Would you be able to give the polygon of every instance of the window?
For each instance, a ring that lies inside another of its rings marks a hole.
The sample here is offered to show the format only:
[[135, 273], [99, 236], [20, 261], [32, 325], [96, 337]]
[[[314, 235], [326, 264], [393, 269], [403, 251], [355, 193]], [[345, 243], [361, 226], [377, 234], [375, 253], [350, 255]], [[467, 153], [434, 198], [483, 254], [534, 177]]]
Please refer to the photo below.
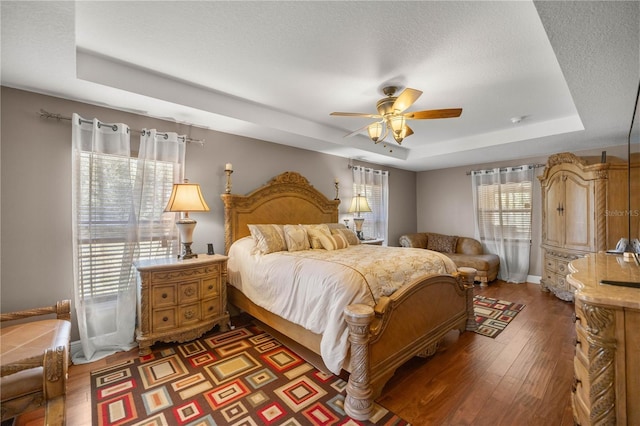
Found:
[[495, 234], [488, 231], [489, 226], [501, 229], [502, 237], [507, 240], [524, 240], [529, 241], [531, 237], [531, 201], [532, 190], [530, 180], [525, 182], [482, 185], [478, 187], [478, 205], [477, 212], [479, 220], [486, 225], [480, 227], [480, 237], [482, 241], [495, 238]]
[[[140, 258], [157, 258], [170, 256], [176, 251], [177, 239], [172, 231], [174, 213], [162, 214], [172, 189], [175, 164], [161, 161], [144, 161], [145, 173], [155, 172], [157, 192], [153, 193], [146, 191], [137, 210], [132, 200], [138, 164], [138, 160], [134, 158], [82, 151], [80, 155], [80, 184], [83, 188], [77, 205], [78, 237], [77, 263], [82, 297], [103, 297], [115, 294], [134, 279], [135, 270], [130, 262], [125, 261], [127, 257]], [[130, 222], [136, 220], [136, 212], [139, 208], [137, 238], [132, 238]]]
[[365, 238], [382, 238], [387, 240], [388, 228], [388, 180], [389, 172], [381, 170], [375, 170], [358, 166], [352, 166], [353, 184], [353, 196], [360, 194], [365, 196], [372, 211], [360, 214], [365, 219], [362, 230]]
[[516, 167], [501, 168], [471, 172], [472, 180], [474, 207], [474, 214], [476, 229], [475, 235], [481, 242], [486, 252], [496, 254], [500, 257], [500, 267], [498, 278], [510, 282], [525, 282], [528, 275], [531, 238], [531, 227], [533, 166], [520, 166]]

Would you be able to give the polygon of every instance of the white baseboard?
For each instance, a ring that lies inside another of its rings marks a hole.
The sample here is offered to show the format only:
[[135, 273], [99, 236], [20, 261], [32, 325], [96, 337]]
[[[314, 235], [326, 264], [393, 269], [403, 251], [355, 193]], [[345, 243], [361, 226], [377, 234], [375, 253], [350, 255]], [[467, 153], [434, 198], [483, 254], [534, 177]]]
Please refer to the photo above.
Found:
[[529, 275], [527, 277], [527, 282], [530, 283], [536, 284], [540, 284], [541, 280], [541, 276]]

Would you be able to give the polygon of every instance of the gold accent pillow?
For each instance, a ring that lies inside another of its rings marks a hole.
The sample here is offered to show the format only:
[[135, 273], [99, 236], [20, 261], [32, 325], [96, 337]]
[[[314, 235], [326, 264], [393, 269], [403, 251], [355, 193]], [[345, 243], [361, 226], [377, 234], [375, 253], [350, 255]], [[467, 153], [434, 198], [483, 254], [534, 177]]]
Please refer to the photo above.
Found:
[[299, 225], [284, 225], [283, 232], [288, 251], [292, 252], [293, 251], [310, 250], [310, 245], [307, 233], [304, 227]]
[[252, 224], [248, 225], [250, 232], [256, 243], [257, 248], [261, 253], [266, 254], [279, 251], [286, 251], [287, 247], [284, 236], [282, 225], [272, 224], [265, 224], [255, 225]]
[[325, 250], [334, 250], [346, 248], [349, 245], [345, 238], [340, 234], [328, 235], [330, 236], [322, 235], [319, 238], [322, 245]]
[[335, 229], [331, 229], [332, 235], [340, 235], [345, 238], [349, 245], [356, 245], [360, 244], [360, 241], [355, 233], [355, 232], [350, 229], [346, 228], [339, 228]]
[[427, 249], [444, 253], [455, 253], [457, 244], [458, 236], [452, 236], [437, 234], [429, 233], [427, 241]]
[[326, 236], [330, 237], [331, 233], [328, 226], [325, 224], [313, 224], [309, 225], [302, 225], [307, 232], [311, 248], [314, 249], [322, 249], [323, 247], [320, 241], [320, 236]]

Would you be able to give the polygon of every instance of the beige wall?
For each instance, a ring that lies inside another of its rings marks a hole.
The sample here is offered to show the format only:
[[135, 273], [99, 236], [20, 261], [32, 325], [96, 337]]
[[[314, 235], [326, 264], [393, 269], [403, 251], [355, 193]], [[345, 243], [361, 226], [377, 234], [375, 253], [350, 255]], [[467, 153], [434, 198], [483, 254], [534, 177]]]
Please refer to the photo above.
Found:
[[[475, 170], [531, 164], [546, 164], [547, 156], [542, 157], [535, 157], [497, 163], [490, 163], [431, 171], [417, 173], [417, 198], [416, 202], [418, 211], [417, 228], [419, 232], [435, 232], [452, 235], [473, 237], [475, 232], [473, 219], [471, 177], [466, 173]], [[532, 239], [529, 275], [538, 278], [542, 275], [541, 242], [541, 193], [539, 180], [535, 178], [533, 190]], [[627, 145], [615, 147], [608, 147], [601, 150], [593, 150], [574, 152], [576, 155], [588, 157], [595, 162], [599, 159], [602, 150], [606, 150], [608, 156], [617, 156], [623, 159], [627, 159]], [[536, 168], [536, 175], [542, 174], [544, 167]]]
[[[1, 241], [0, 298], [2, 312], [47, 305], [63, 298], [73, 299], [73, 283], [71, 249], [71, 127], [69, 122], [39, 118], [38, 110], [42, 109], [69, 117], [74, 111], [87, 118], [96, 117], [105, 122], [125, 122], [133, 129], [154, 128], [163, 131], [173, 131], [206, 141], [204, 145], [190, 144], [187, 150], [186, 176], [193, 182], [200, 183], [211, 212], [191, 214], [198, 221], [193, 248], [195, 252], [204, 252], [207, 243], [213, 243], [216, 252], [223, 252], [224, 242], [222, 205], [219, 196], [224, 190], [224, 163], [233, 162], [233, 193], [248, 193], [284, 170], [299, 171], [318, 189], [330, 198], [334, 197], [334, 177], [344, 183], [352, 181], [347, 159], [266, 142], [178, 124], [100, 107], [3, 87], [1, 94], [0, 170], [1, 174]], [[498, 164], [489, 164], [417, 173], [390, 168], [389, 245], [398, 245], [398, 239], [404, 232], [431, 231], [466, 236], [474, 236], [470, 180], [466, 172], [472, 169], [545, 162], [547, 158], [533, 158]], [[534, 233], [530, 274], [540, 276], [542, 263], [539, 258], [540, 233], [539, 184], [534, 189]], [[343, 185], [340, 194], [342, 201], [351, 198], [350, 185]], [[341, 208], [341, 216], [348, 217], [344, 202]], [[626, 158], [625, 146], [616, 155]], [[382, 167], [364, 163], [355, 163], [376, 168]], [[614, 155], [614, 150], [607, 148], [609, 155]], [[74, 340], [78, 333], [74, 323]]]
[[[188, 144], [185, 175], [193, 182], [199, 182], [211, 212], [191, 214], [199, 222], [195, 231], [193, 248], [195, 252], [205, 252], [207, 243], [213, 243], [215, 251], [220, 253], [224, 251], [223, 210], [219, 195], [224, 191], [225, 179], [223, 171], [226, 162], [233, 163], [233, 193], [246, 193], [260, 186], [279, 173], [289, 170], [300, 172], [315, 187], [331, 199], [335, 197], [334, 180], [336, 176], [343, 184], [339, 195], [342, 200], [341, 216], [348, 217], [346, 202], [351, 196], [351, 172], [348, 168], [348, 159], [222, 133], [173, 123], [100, 107], [3, 87], [1, 94], [1, 269], [0, 274], [1, 310], [5, 312], [52, 304], [56, 300], [73, 297], [71, 219], [71, 122], [40, 118], [38, 111], [42, 109], [68, 117], [75, 112], [86, 118], [96, 117], [105, 122], [125, 122], [132, 129], [153, 128], [187, 134], [196, 139], [205, 139], [204, 145]], [[416, 226], [415, 173], [386, 167], [389, 172], [390, 197], [389, 239], [394, 246], [402, 233], [414, 231]], [[358, 165], [378, 168], [383, 167], [354, 161]], [[74, 339], [78, 335], [74, 324]]]

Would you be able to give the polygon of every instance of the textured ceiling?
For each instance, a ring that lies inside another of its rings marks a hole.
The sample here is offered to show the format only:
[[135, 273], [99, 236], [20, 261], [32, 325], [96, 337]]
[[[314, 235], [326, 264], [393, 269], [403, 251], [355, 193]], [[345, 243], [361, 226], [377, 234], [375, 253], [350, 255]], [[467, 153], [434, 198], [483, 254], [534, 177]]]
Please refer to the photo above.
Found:
[[[604, 147], [625, 144], [640, 74], [640, 2], [456, 2], [362, 2], [310, 1], [288, 2], [125, 2], [2, 2], [2, 84], [9, 86], [134, 112], [297, 147], [416, 171], [550, 154], [554, 152]], [[342, 137], [371, 120], [328, 116], [331, 111], [375, 112], [375, 102], [382, 97], [381, 88], [391, 83], [425, 92], [409, 110], [463, 107], [461, 118], [410, 122], [415, 133], [398, 146], [394, 143], [374, 145], [365, 135]], [[520, 123], [512, 124], [511, 117], [524, 116]]]

